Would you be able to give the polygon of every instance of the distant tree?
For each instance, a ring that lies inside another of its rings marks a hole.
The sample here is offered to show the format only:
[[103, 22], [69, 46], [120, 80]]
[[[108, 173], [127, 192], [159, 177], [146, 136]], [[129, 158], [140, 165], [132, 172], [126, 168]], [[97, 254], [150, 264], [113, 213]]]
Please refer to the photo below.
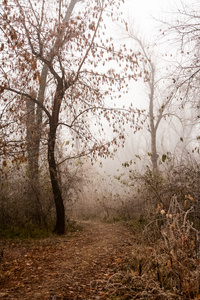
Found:
[[[124, 141], [123, 128], [119, 125], [128, 120], [129, 114], [124, 109], [118, 110], [112, 107], [106, 106], [106, 99], [115, 99], [115, 96], [127, 91], [127, 78], [136, 78], [139, 71], [138, 55], [128, 53], [126, 47], [115, 49], [112, 39], [107, 33], [104, 18], [109, 19], [117, 18], [117, 12], [121, 1], [95, 0], [81, 1], [77, 0], [65, 1], [35, 1], [6, 0], [2, 1], [1, 20], [2, 41], [0, 46], [1, 54], [0, 84], [1, 102], [4, 103], [3, 115], [13, 121], [13, 127], [9, 127], [13, 136], [18, 136], [19, 140], [15, 143], [16, 149], [25, 148], [24, 137], [24, 123], [20, 121], [25, 118], [25, 111], [29, 119], [26, 125], [28, 148], [32, 138], [33, 148], [28, 149], [29, 168], [33, 171], [38, 169], [38, 159], [41, 134], [47, 142], [49, 171], [56, 210], [56, 220], [55, 232], [62, 235], [65, 230], [65, 211], [58, 173], [56, 153], [56, 139], [58, 127], [65, 128], [65, 134], [69, 140], [69, 147], [73, 147], [73, 138], [70, 139], [74, 131], [82, 144], [81, 150], [74, 157], [91, 154], [94, 159], [96, 155], [108, 156], [113, 154], [115, 150], [112, 145], [116, 147]], [[111, 140], [102, 140], [103, 133], [106, 127], [105, 122], [112, 128], [115, 137]], [[92, 127], [93, 123], [98, 125], [96, 132]], [[130, 69], [132, 75], [128, 74]]]
[[149, 131], [151, 144], [149, 154], [151, 160], [152, 168], [153, 173], [158, 173], [159, 170], [158, 165], [158, 156], [159, 158], [157, 147], [157, 133], [161, 120], [168, 115], [168, 109], [171, 102], [173, 98], [173, 88], [168, 89], [168, 92], [158, 96], [158, 92], [164, 88], [160, 85], [162, 78], [163, 74], [158, 75], [158, 62], [156, 62], [155, 55], [151, 53], [150, 47], [145, 45], [145, 42], [134, 33], [132, 28], [126, 24], [126, 37], [134, 42], [144, 58], [143, 69], [144, 74], [145, 74], [144, 78], [144, 82], [147, 87], [148, 94], [149, 106], [147, 116], [147, 123], [148, 121], [147, 130]]

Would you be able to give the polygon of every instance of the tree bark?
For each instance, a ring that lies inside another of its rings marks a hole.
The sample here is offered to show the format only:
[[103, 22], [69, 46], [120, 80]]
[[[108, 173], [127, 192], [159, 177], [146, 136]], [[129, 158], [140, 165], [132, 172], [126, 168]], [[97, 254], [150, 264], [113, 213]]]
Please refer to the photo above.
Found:
[[149, 109], [150, 125], [151, 143], [151, 155], [152, 169], [153, 173], [157, 173], [158, 171], [158, 165], [157, 163], [158, 157], [156, 143], [156, 135], [157, 127], [155, 126], [154, 113], [154, 91], [155, 85], [154, 87], [155, 81], [155, 71], [154, 66], [151, 62], [150, 64], [151, 70], [151, 78], [149, 82], [150, 91], [149, 100]]
[[[36, 125], [37, 125], [36, 129], [35, 148], [35, 158], [37, 161], [38, 167], [39, 165], [39, 155], [41, 136], [42, 117], [42, 108], [38, 105], [37, 104], [36, 115]], [[47, 77], [48, 71], [48, 66], [45, 64], [44, 64], [42, 69], [41, 76], [41, 82], [38, 94], [38, 102], [42, 104], [43, 106], [44, 101], [46, 86]]]
[[39, 166], [38, 161], [37, 148], [39, 151], [39, 146], [37, 142], [37, 138], [38, 130], [36, 122], [35, 107], [36, 106], [34, 102], [27, 100], [26, 103], [27, 116], [26, 127], [27, 154], [28, 164], [28, 184], [27, 193], [28, 197], [27, 200], [28, 201], [27, 205], [28, 209], [27, 214], [30, 215], [31, 219], [36, 222], [40, 227], [42, 223], [40, 202], [39, 201], [39, 181], [38, 172]]
[[[27, 117], [26, 127], [27, 133], [27, 147], [28, 169], [29, 186], [28, 191], [30, 204], [30, 212], [32, 216], [41, 227], [42, 221], [44, 224], [46, 228], [47, 226], [46, 219], [42, 210], [42, 206], [40, 201], [39, 174], [39, 156], [41, 136], [42, 114], [42, 110], [40, 106], [36, 105], [34, 102], [27, 99], [26, 103]], [[41, 75], [41, 82], [37, 99], [43, 105], [46, 86], [46, 82], [48, 71], [48, 66], [44, 63]], [[37, 94], [34, 94], [35, 99]]]
[[48, 156], [49, 170], [52, 188], [54, 199], [56, 210], [56, 225], [54, 231], [56, 233], [60, 235], [65, 233], [65, 209], [63, 200], [62, 195], [61, 188], [59, 184], [59, 179], [57, 167], [55, 157], [55, 149], [56, 133], [58, 125], [58, 121], [60, 108], [61, 103], [64, 96], [64, 89], [62, 81], [62, 79], [59, 83], [58, 81], [56, 93], [54, 98], [54, 102], [52, 116], [50, 120], [50, 128], [48, 140]]
[[26, 103], [27, 116], [26, 125], [26, 134], [27, 148], [28, 168], [28, 177], [31, 179], [33, 179], [37, 177], [38, 173], [38, 160], [36, 156], [36, 138], [37, 132], [36, 134], [37, 129], [35, 111], [35, 103], [31, 101], [27, 100]]
[[48, 147], [48, 159], [50, 176], [55, 205], [56, 209], [56, 225], [54, 231], [55, 233], [60, 234], [64, 234], [65, 230], [65, 209], [62, 196], [61, 190], [59, 184], [58, 173], [56, 164], [55, 159], [55, 139], [56, 135], [54, 130], [51, 129], [49, 134]]

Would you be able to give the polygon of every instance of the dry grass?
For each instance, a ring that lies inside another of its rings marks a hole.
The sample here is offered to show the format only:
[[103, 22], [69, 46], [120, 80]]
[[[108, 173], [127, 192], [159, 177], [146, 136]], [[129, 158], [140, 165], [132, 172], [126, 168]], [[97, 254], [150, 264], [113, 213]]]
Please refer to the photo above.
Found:
[[[157, 215], [157, 219], [154, 223], [154, 230], [151, 222], [151, 226], [147, 226], [141, 238], [140, 244], [132, 251], [133, 259], [137, 263], [130, 273], [132, 276], [132, 281], [134, 285], [138, 285], [143, 288], [134, 299], [199, 299], [200, 293], [200, 261], [199, 257], [200, 243], [200, 232], [195, 228], [190, 220], [190, 215], [194, 209], [192, 205], [194, 200], [190, 195], [186, 195], [183, 203], [179, 203], [176, 196], [173, 196], [170, 202], [168, 210], [166, 214], [164, 207], [158, 205]], [[157, 237], [155, 243], [152, 243], [152, 230], [156, 231]], [[147, 247], [147, 244], [152, 245]]]

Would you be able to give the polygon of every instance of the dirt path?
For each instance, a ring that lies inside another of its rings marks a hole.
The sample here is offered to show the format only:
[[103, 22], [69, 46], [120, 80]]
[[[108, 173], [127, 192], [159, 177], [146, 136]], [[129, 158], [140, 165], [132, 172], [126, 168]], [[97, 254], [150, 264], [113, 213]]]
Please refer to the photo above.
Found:
[[108, 224], [88, 221], [83, 223], [83, 230], [63, 237], [58, 237], [37, 241], [33, 241], [29, 243], [12, 244], [4, 248], [4, 256], [0, 262], [0, 299], [95, 299], [133, 299], [128, 296], [126, 297], [126, 288], [124, 279], [124, 275], [133, 262], [132, 261], [131, 252], [133, 248], [134, 240], [134, 236], [120, 223]]

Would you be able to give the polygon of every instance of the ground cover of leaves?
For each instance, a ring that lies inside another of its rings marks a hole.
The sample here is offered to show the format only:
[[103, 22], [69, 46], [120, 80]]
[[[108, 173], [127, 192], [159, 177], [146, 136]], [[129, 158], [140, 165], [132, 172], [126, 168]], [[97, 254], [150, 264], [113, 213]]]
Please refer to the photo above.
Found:
[[60, 237], [56, 237], [37, 241], [33, 240], [22, 242], [14, 242], [4, 245], [3, 256], [0, 262], [0, 298], [3, 299], [99, 299], [113, 299], [115, 293], [121, 294], [121, 299], [125, 299], [126, 292], [121, 281], [122, 271], [125, 272], [131, 260], [131, 250], [134, 236], [121, 224], [109, 224], [98, 222], [92, 222], [88, 221], [83, 223], [83, 230]]
[[109, 224], [96, 221], [86, 221], [82, 222], [83, 230], [72, 233], [68, 233], [64, 236], [60, 237], [55, 236], [51, 238], [38, 240], [30, 240], [18, 242], [11, 242], [4, 244], [3, 255], [0, 261], [0, 299], [35, 299], [39, 300], [46, 299], [70, 299], [103, 300], [110, 299], [114, 300], [143, 299], [182, 299], [172, 295], [166, 296], [162, 296], [163, 291], [156, 280], [149, 279], [149, 275], [142, 274], [142, 257], [148, 261], [148, 255], [151, 256], [153, 249], [149, 247], [143, 252], [143, 246], [138, 243], [138, 238], [126, 227], [120, 223]]

